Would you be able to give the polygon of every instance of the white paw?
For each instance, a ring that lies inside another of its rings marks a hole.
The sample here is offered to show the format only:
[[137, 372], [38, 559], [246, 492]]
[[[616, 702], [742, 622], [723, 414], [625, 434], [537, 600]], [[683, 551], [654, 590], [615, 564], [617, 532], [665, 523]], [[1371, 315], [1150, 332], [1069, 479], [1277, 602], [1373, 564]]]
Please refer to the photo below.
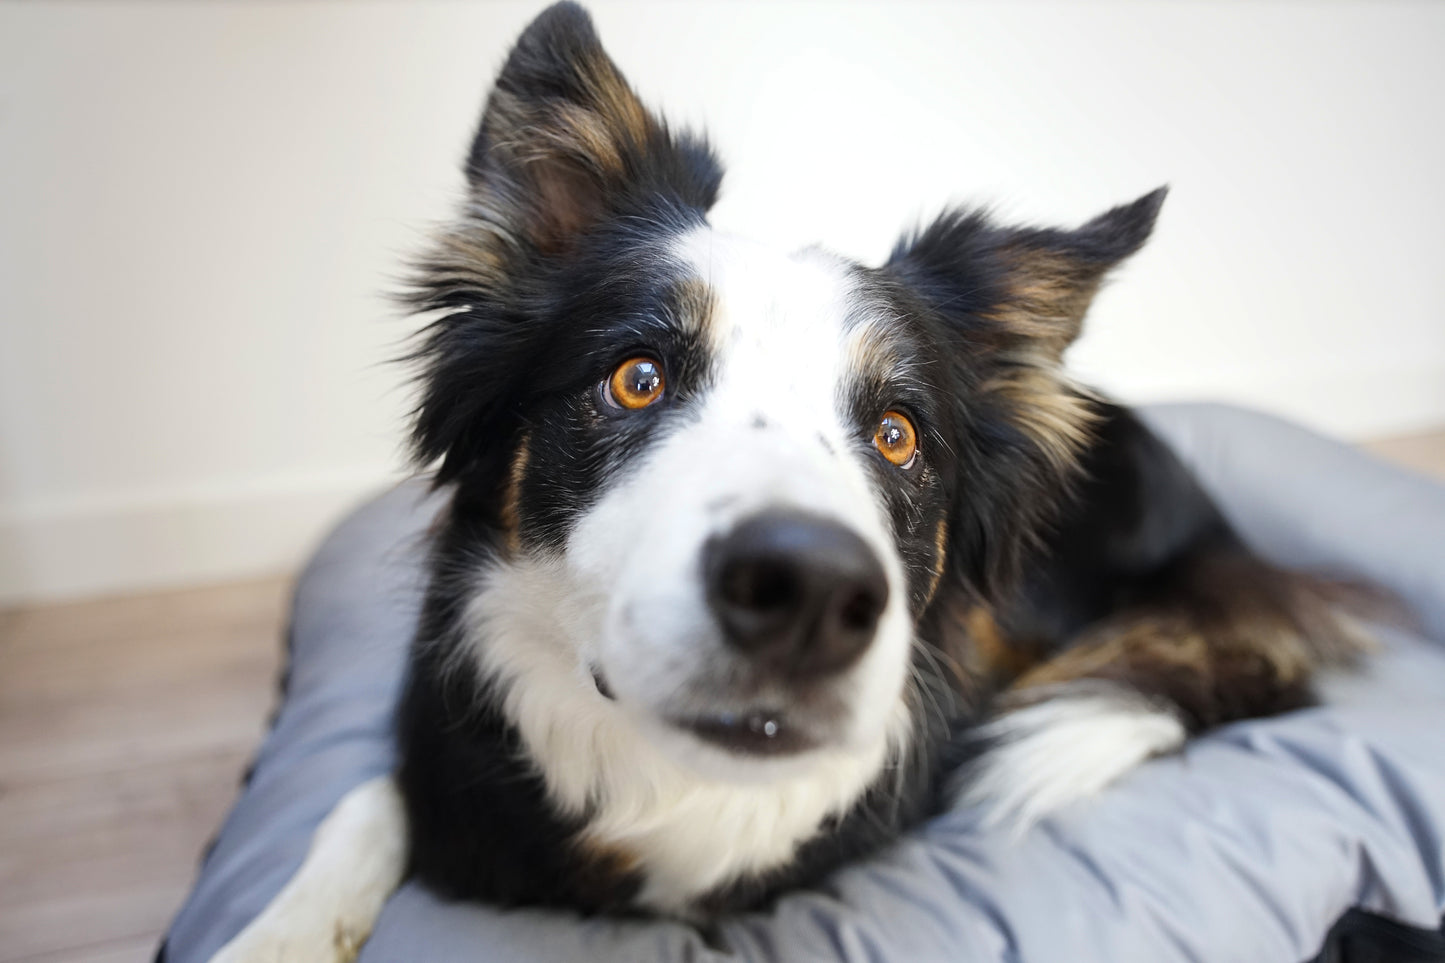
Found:
[[252, 923], [212, 958], [210, 963], [348, 963], [356, 957], [370, 932], [370, 921], [321, 920], [303, 917], [298, 913], [270, 918], [265, 914]]
[[1184, 723], [1166, 707], [1123, 688], [1105, 683], [1077, 683], [1062, 687], [1042, 700], [1008, 712], [981, 728], [979, 735], [993, 745], [965, 772], [958, 802], [982, 812], [982, 825], [1019, 834], [1048, 815], [1095, 794], [1152, 756], [1174, 751], [1188, 738]]
[[390, 777], [380, 777], [358, 786], [347, 794], [320, 825], [302, 867], [258, 917], [211, 958], [211, 963], [347, 963], [355, 958], [372, 929], [387, 899], [400, 883], [407, 859], [408, 834], [404, 809], [398, 791]]

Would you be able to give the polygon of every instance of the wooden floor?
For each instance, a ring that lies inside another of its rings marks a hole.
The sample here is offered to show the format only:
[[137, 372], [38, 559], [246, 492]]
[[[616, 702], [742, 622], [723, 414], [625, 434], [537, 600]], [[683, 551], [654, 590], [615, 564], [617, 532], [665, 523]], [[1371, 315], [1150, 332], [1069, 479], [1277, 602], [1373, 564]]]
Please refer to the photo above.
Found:
[[1445, 480], [1445, 429], [1387, 438], [1364, 443], [1362, 447], [1379, 457], [1440, 480]]
[[256, 746], [273, 701], [287, 591], [286, 580], [277, 580], [112, 600], [0, 612], [0, 961], [131, 963], [148, 959], [191, 882], [200, 852], [235, 796], [240, 776]]
[[[258, 743], [273, 701], [289, 584], [279, 579], [138, 597], [0, 611], [0, 963], [136, 963], [147, 960], [193, 878], [199, 854], [235, 796], [241, 772]], [[1376, 453], [1445, 480], [1445, 431], [1369, 444]]]

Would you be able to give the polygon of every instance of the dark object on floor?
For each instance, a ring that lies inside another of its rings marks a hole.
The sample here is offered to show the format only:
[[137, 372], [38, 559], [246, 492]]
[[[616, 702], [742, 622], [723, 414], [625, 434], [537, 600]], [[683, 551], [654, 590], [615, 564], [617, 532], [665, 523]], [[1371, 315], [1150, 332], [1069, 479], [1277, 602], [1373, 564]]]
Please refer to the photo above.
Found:
[[1440, 963], [1445, 960], [1445, 923], [1436, 931], [1407, 927], [1377, 915], [1351, 910], [1333, 927], [1323, 950], [1311, 963]]

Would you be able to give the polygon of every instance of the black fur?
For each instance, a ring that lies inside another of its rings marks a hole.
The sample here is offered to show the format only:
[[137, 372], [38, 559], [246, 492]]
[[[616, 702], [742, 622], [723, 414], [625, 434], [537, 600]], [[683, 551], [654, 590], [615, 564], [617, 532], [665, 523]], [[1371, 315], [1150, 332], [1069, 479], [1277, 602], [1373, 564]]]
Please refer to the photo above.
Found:
[[[427, 595], [407, 685], [398, 716], [398, 737], [402, 752], [396, 777], [406, 800], [411, 838], [411, 872], [445, 896], [506, 904], [571, 905], [595, 910], [624, 909], [638, 882], [626, 873], [612, 873], [575, 853], [570, 842], [581, 826], [557, 813], [547, 799], [542, 780], [527, 759], [514, 728], [501, 716], [499, 699], [473, 672], [457, 671], [453, 663], [462, 608], [471, 596], [466, 588], [444, 577], [434, 577]], [[496, 551], [495, 530], [476, 519], [460, 492], [434, 550], [433, 564], [462, 574], [457, 561]]]
[[1238, 544], [1224, 519], [1178, 459], [1132, 413], [1116, 406], [1099, 404], [1104, 415], [1094, 432], [1094, 443], [1084, 456], [1077, 496], [1053, 526], [1021, 584], [999, 616], [1008, 637], [1050, 653], [1121, 606], [1132, 604], [1153, 587], [1180, 553], [1195, 547]]

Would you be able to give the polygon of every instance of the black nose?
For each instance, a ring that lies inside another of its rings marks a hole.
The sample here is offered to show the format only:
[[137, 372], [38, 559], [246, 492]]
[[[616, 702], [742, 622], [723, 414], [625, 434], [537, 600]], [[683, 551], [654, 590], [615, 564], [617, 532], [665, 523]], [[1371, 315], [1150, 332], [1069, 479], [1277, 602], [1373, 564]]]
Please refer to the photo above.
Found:
[[727, 534], [710, 540], [704, 552], [704, 572], [708, 600], [730, 645], [790, 676], [812, 676], [839, 670], [853, 663], [869, 645], [888, 597], [887, 578], [877, 557], [862, 539], [842, 525], [798, 512], [769, 512], [747, 519]]

